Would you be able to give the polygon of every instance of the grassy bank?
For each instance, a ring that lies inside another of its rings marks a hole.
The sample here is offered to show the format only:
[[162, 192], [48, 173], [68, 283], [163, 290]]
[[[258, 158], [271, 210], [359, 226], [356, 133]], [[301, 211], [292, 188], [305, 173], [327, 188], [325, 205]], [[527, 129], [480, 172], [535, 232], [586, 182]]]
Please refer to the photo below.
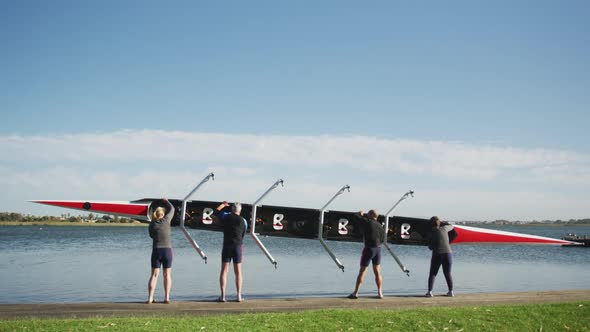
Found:
[[240, 314], [236, 315], [151, 317], [71, 319], [63, 320], [10, 320], [0, 321], [0, 331], [182, 331], [332, 331], [370, 331], [380, 329], [391, 331], [590, 331], [590, 301], [554, 304], [480, 306], [428, 308], [396, 310], [326, 310], [286, 313]]
[[95, 227], [93, 226], [103, 227], [107, 226], [126, 227], [143, 227], [149, 225], [146, 223], [96, 223], [80, 222], [58, 221], [32, 221], [28, 222], [14, 221], [0, 221], [0, 226], [90, 226]]

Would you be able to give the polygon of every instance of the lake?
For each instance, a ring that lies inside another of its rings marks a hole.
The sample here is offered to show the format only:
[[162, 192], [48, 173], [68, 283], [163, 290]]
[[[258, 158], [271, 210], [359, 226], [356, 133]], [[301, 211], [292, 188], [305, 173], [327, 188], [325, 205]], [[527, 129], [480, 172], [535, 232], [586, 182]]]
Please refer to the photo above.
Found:
[[[1, 226], [0, 231], [0, 303], [68, 303], [91, 302], [133, 302], [146, 300], [150, 268], [151, 241], [146, 227], [11, 226]], [[453, 274], [456, 293], [563, 290], [570, 289], [590, 289], [590, 249], [534, 245], [453, 245], [454, 257]], [[352, 291], [358, 270], [358, 265], [362, 244], [327, 241], [329, 246], [345, 266], [344, 273], [336, 266], [317, 240], [307, 240], [265, 237], [260, 239], [278, 262], [277, 270], [266, 258], [251, 238], [247, 236], [244, 247], [244, 295], [245, 299], [262, 298], [345, 296]], [[206, 265], [185, 238], [179, 228], [172, 229], [174, 251], [172, 300], [213, 300], [219, 293], [218, 282], [222, 233], [193, 230], [189, 231], [210, 258]], [[425, 293], [428, 275], [430, 252], [425, 246], [391, 246], [411, 273], [409, 277], [403, 273], [385, 250], [382, 261], [385, 295], [421, 295]], [[590, 226], [547, 227], [543, 226], [499, 226], [494, 229], [559, 238], [568, 233], [590, 234]], [[375, 295], [377, 290], [370, 270], [360, 292], [361, 296]], [[446, 285], [441, 270], [435, 284], [434, 293], [446, 293]], [[233, 273], [231, 269], [228, 278], [228, 299], [235, 297]], [[156, 291], [156, 300], [163, 299], [161, 276]]]

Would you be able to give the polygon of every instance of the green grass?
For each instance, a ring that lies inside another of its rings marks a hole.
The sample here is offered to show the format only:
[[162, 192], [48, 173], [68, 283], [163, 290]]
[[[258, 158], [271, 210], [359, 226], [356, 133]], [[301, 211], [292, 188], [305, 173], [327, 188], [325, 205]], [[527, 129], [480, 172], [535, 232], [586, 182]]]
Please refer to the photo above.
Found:
[[548, 331], [590, 331], [590, 301], [554, 304], [450, 307], [392, 310], [321, 310], [286, 313], [241, 314], [206, 316], [176, 316], [113, 318], [4, 320], [0, 322], [0, 331], [286, 331], [371, 331], [375, 330], [390, 331]]

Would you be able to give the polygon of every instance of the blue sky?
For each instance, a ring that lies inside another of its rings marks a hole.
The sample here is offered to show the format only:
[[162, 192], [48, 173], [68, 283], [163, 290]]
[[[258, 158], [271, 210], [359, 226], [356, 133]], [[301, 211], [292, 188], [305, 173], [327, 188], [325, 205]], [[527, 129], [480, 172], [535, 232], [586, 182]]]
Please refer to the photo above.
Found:
[[285, 178], [287, 186], [271, 203], [314, 207], [345, 183], [355, 184], [350, 196], [337, 207], [350, 210], [386, 207], [411, 186], [418, 196], [399, 214], [479, 220], [589, 217], [587, 202], [590, 198], [590, 93], [590, 4], [584, 1], [404, 2], [226, 2], [213, 4], [202, 2], [98, 1], [0, 2], [0, 153], [8, 157], [0, 161], [4, 189], [0, 211], [51, 213], [57, 210], [32, 206], [23, 200], [40, 198], [83, 199], [132, 199], [163, 194], [178, 198], [209, 171], [221, 170], [217, 186], [198, 198], [252, 200], [278, 177]]

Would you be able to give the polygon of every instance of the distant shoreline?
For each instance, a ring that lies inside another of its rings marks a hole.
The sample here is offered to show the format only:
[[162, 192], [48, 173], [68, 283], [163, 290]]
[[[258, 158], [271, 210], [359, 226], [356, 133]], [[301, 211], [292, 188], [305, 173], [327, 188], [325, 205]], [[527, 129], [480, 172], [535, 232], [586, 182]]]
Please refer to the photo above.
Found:
[[543, 226], [554, 227], [577, 226], [590, 226], [590, 223], [585, 223], [581, 224], [577, 223], [532, 223], [512, 224], [508, 223], [504, 224], [482, 223], [462, 223], [458, 225], [478, 227], [501, 226], [514, 226], [521, 227], [519, 226], [530, 227], [534, 227]]
[[80, 222], [58, 221], [33, 221], [29, 222], [15, 221], [0, 221], [0, 226], [77, 226], [86, 227], [84, 226], [92, 227], [96, 226], [101, 227], [109, 226], [122, 227], [144, 227], [150, 225], [146, 223], [98, 223]]

